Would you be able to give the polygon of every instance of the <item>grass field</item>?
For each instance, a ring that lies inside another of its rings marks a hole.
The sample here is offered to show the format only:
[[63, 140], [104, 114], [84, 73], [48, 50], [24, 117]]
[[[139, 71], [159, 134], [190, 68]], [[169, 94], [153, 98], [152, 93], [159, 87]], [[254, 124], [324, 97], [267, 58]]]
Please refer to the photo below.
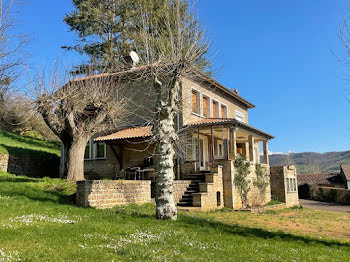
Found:
[[96, 210], [88, 208], [80, 208], [73, 205], [71, 195], [75, 190], [75, 185], [55, 179], [36, 179], [16, 176], [0, 172], [0, 261], [149, 261], [350, 261], [350, 247], [349, 224], [350, 214], [302, 209], [288, 209], [283, 211], [255, 214], [225, 210], [205, 213], [196, 213], [180, 212], [178, 221], [157, 221], [154, 216], [154, 205], [120, 207], [108, 210]]
[[0, 130], [0, 154], [23, 155], [23, 154], [28, 155], [43, 155], [47, 156], [51, 154], [51, 155], [58, 156], [60, 155], [60, 146], [59, 142], [53, 141], [49, 141], [41, 140], [33, 138], [21, 136], [13, 133], [7, 132]]

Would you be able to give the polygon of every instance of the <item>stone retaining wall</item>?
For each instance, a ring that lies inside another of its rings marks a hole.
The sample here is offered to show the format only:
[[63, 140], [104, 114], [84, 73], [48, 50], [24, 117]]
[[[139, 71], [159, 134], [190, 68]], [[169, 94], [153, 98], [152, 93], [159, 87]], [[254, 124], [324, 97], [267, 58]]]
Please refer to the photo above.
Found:
[[4, 154], [6, 155], [0, 155], [0, 171], [8, 172], [14, 174], [19, 174], [32, 176], [45, 177], [43, 176], [52, 177], [58, 177], [59, 171], [59, 156], [51, 155], [47, 157], [43, 156], [21, 155], [17, 156]]
[[151, 181], [145, 180], [94, 180], [78, 181], [77, 184], [77, 192], [76, 199], [78, 205], [86, 207], [92, 207], [100, 209], [107, 208], [111, 208], [115, 206], [125, 205], [132, 204], [142, 204], [151, 202]]

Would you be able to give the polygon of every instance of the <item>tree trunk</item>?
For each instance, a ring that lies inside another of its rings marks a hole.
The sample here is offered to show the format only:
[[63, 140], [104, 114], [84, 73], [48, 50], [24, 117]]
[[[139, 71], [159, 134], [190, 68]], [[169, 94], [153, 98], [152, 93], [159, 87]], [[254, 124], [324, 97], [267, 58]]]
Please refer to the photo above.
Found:
[[71, 145], [71, 143], [61, 141], [61, 154], [59, 172], [59, 178], [63, 179], [67, 178], [68, 174], [68, 170], [66, 158], [67, 160], [69, 157], [69, 153], [68, 155]]
[[168, 100], [166, 104], [162, 104], [161, 93], [161, 83], [156, 81], [155, 88], [158, 93], [158, 108], [157, 123], [154, 131], [157, 138], [156, 153], [156, 171], [157, 169], [156, 178], [156, 217], [159, 219], [166, 219], [177, 220], [177, 210], [173, 194], [174, 188], [174, 157], [175, 153], [174, 144], [177, 139], [177, 135], [174, 123], [174, 116], [176, 112], [176, 95], [178, 84], [177, 80], [173, 83], [169, 90]]
[[78, 181], [80, 181], [85, 180], [84, 175], [84, 158], [85, 150], [88, 139], [84, 136], [80, 137], [78, 137], [74, 139], [68, 151], [66, 160], [67, 172], [67, 180]]

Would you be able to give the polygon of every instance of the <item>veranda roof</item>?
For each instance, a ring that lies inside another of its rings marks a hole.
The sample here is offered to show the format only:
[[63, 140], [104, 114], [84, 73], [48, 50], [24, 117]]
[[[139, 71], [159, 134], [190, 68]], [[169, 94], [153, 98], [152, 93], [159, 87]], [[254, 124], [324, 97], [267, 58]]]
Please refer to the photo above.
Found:
[[136, 127], [123, 129], [111, 134], [104, 136], [99, 137], [93, 140], [98, 142], [101, 141], [106, 141], [123, 139], [138, 138], [148, 137], [152, 136], [152, 126], [139, 126], [141, 127]]
[[217, 125], [232, 124], [233, 126], [240, 127], [245, 130], [250, 131], [259, 135], [265, 137], [269, 139], [273, 139], [275, 137], [254, 127], [250, 125], [232, 118], [206, 118], [199, 121], [194, 122], [187, 125], [189, 127], [195, 127], [208, 126]]

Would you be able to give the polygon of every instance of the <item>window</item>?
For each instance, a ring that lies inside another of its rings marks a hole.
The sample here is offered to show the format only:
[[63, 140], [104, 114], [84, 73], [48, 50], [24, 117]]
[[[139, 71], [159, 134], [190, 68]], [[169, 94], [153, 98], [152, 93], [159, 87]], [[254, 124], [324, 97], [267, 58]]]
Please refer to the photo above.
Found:
[[200, 92], [196, 91], [197, 90], [192, 90], [192, 112], [198, 114], [200, 114]]
[[221, 105], [221, 118], [227, 118], [227, 106], [226, 106], [222, 104]]
[[202, 98], [203, 104], [203, 116], [206, 117], [210, 117], [210, 98], [207, 96], [203, 95], [203, 100]]
[[85, 150], [84, 159], [91, 159], [91, 141], [90, 139], [87, 143]]
[[95, 159], [107, 158], [106, 157], [106, 144], [103, 142], [98, 142], [96, 143], [95, 144]]
[[296, 179], [294, 178], [286, 178], [286, 182], [287, 192], [296, 192], [297, 190]]
[[90, 139], [87, 143], [85, 150], [84, 158], [85, 160], [98, 159], [105, 159], [106, 157], [106, 144], [103, 142], [101, 142], [93, 143], [93, 139]]
[[243, 113], [237, 110], [235, 110], [235, 116], [236, 120], [243, 122], [245, 121], [245, 117]]
[[218, 102], [213, 100], [212, 105], [213, 109], [213, 113], [212, 117], [217, 118], [219, 118], [219, 104]]

